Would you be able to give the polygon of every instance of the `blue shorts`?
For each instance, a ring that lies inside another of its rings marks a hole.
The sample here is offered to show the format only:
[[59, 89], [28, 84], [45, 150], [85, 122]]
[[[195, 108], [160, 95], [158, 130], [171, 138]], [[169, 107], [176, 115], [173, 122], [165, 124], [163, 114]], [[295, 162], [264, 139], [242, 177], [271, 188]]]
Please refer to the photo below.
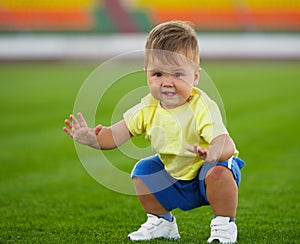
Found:
[[176, 208], [179, 208], [183, 210], [189, 210], [209, 204], [206, 194], [206, 190], [204, 180], [209, 169], [217, 165], [220, 165], [226, 167], [232, 171], [235, 181], [239, 187], [241, 180], [241, 169], [244, 165], [244, 162], [239, 158], [232, 158], [225, 162], [217, 162], [212, 164], [206, 163], [200, 168], [198, 176], [193, 179], [188, 181], [175, 179], [164, 169], [164, 165], [161, 161], [157, 154], [139, 161], [132, 170], [131, 177], [137, 177], [143, 180], [143, 181], [166, 210], [170, 211]]

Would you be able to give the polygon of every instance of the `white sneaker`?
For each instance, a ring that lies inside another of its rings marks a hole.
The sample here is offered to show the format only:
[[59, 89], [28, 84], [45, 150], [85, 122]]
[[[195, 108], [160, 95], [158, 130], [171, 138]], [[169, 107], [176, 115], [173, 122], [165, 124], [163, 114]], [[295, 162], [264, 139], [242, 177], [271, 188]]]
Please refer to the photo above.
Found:
[[215, 217], [211, 222], [211, 226], [210, 224], [211, 230], [211, 235], [207, 242], [210, 243], [214, 242], [225, 243], [236, 243], [237, 239], [237, 227], [235, 223], [233, 222], [229, 222], [230, 218], [228, 217]]
[[180, 237], [176, 221], [176, 219], [173, 215], [173, 220], [174, 221], [170, 222], [162, 218], [158, 218], [157, 216], [151, 214], [147, 214], [148, 218], [146, 222], [143, 224], [141, 226], [138, 230], [129, 234], [127, 238], [134, 241], [145, 240], [149, 240], [157, 238], [179, 239]]

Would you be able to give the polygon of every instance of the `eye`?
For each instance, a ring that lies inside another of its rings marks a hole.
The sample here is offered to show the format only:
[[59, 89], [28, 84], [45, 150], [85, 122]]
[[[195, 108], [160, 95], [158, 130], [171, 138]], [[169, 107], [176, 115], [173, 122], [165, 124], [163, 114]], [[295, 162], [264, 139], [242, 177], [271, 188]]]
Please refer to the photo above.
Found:
[[163, 76], [162, 75], [162, 73], [160, 72], [156, 72], [155, 71], [154, 76], [159, 77]]
[[183, 74], [179, 72], [175, 72], [174, 75], [174, 77], [179, 78], [182, 76], [183, 76]]

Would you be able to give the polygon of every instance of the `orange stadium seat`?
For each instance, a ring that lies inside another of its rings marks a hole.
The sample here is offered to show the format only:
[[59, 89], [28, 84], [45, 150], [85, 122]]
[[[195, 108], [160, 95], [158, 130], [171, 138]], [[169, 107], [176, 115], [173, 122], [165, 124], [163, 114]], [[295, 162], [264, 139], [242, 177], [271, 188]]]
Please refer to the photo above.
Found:
[[242, 1], [222, 0], [209, 1], [207, 0], [193, 0], [189, 1], [173, 0], [154, 0], [150, 1], [146, 0], [126, 0], [128, 1], [116, 0], [112, 1], [106, 0], [26, 0], [0, 0], [0, 31], [75, 31], [98, 32], [112, 32], [116, 31], [123, 32], [149, 31], [152, 25], [168, 20], [175, 19], [189, 20], [195, 24], [195, 30], [201, 31], [300, 31], [300, 0], [279, 0], [281, 1], [267, 0], [262, 1], [256, 0], [246, 0]]

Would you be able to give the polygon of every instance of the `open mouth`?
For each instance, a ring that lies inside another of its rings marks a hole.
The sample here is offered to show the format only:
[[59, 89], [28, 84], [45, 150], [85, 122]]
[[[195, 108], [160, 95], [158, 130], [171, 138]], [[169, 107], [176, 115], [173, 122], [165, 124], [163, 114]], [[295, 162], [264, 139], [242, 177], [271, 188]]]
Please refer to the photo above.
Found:
[[176, 92], [172, 91], [162, 91], [161, 93], [164, 95], [168, 96], [172, 96], [176, 95]]

